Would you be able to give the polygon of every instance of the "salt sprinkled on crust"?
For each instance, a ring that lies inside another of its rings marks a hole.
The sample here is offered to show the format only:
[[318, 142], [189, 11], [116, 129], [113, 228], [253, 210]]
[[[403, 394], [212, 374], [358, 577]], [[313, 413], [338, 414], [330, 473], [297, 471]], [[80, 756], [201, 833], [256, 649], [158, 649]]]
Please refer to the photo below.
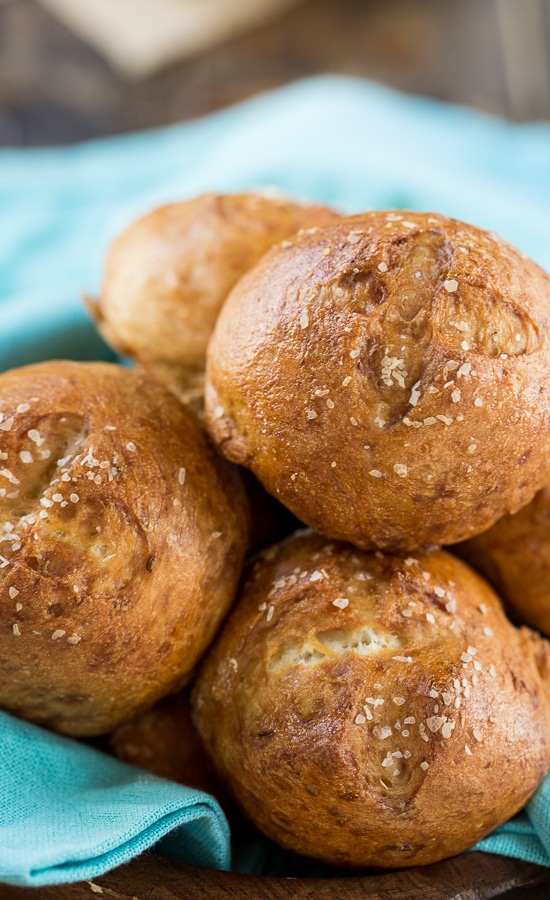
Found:
[[347, 598], [337, 598], [333, 601], [333, 605], [341, 609], [345, 609], [349, 604], [349, 599]]
[[418, 388], [421, 383], [419, 379], [412, 387], [411, 394], [409, 400], [409, 404], [414, 407], [416, 407], [418, 400], [420, 396], [420, 392]]
[[443, 286], [448, 293], [452, 293], [457, 291], [458, 286], [458, 282], [454, 279], [450, 279], [445, 281]]

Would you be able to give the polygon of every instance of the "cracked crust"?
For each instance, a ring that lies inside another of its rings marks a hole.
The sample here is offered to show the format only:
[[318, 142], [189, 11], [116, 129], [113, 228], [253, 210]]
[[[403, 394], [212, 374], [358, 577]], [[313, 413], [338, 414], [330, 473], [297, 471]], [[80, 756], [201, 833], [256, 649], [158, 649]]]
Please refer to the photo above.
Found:
[[440, 215], [372, 212], [342, 219], [330, 226], [305, 233], [271, 251], [236, 285], [221, 313], [209, 348], [206, 390], [207, 425], [225, 457], [251, 468], [262, 483], [303, 521], [329, 535], [364, 548], [409, 549], [425, 543], [450, 544], [484, 530], [505, 513], [520, 509], [550, 477], [550, 410], [549, 275], [496, 236]]
[[185, 683], [234, 597], [247, 542], [247, 509], [240, 484], [215, 455], [196, 422], [165, 388], [143, 375], [118, 366], [99, 363], [50, 362], [2, 373], [0, 386], [0, 706], [17, 715], [67, 734], [90, 735], [106, 732], [150, 706], [162, 696]]
[[309, 532], [297, 534], [264, 552], [250, 571], [240, 599], [201, 668], [192, 696], [194, 718], [219, 774], [243, 810], [266, 835], [288, 849], [339, 866], [396, 868], [433, 862], [464, 851], [520, 809], [540, 783], [550, 765], [550, 688], [548, 682], [549, 644], [528, 629], [516, 629], [506, 620], [496, 595], [469, 567], [443, 551], [420, 552], [409, 558], [366, 553]]

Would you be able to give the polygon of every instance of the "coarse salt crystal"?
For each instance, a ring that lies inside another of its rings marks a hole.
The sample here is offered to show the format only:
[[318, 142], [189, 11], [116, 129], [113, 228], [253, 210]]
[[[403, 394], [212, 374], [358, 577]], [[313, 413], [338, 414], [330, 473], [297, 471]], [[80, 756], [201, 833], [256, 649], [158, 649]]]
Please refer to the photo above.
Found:
[[450, 279], [445, 281], [443, 286], [448, 293], [452, 293], [457, 291], [458, 286], [458, 282], [454, 279]]
[[391, 736], [393, 732], [391, 726], [375, 726], [373, 729], [373, 733], [375, 737], [379, 738], [380, 740], [384, 740]]
[[341, 609], [345, 609], [349, 604], [349, 599], [347, 598], [336, 598], [331, 604]]

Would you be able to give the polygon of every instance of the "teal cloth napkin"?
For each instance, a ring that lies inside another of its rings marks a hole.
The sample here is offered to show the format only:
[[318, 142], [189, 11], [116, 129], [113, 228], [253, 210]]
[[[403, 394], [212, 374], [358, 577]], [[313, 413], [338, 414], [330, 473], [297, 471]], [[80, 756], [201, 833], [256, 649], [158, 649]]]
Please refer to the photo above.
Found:
[[208, 795], [153, 776], [79, 743], [50, 733], [0, 712], [0, 880], [14, 884], [37, 886], [89, 879], [127, 861], [159, 841], [158, 848], [165, 855], [206, 866], [227, 869], [230, 863], [229, 830], [225, 818], [216, 802]]
[[[155, 131], [69, 147], [28, 150], [0, 149], [0, 370], [42, 359], [61, 357], [80, 359], [114, 358], [92, 328], [79, 299], [82, 293], [99, 290], [103, 255], [110, 240], [131, 219], [160, 203], [185, 198], [205, 190], [234, 191], [272, 185], [301, 198], [330, 202], [348, 213], [367, 208], [405, 207], [442, 212], [496, 231], [550, 269], [550, 124], [515, 125], [465, 109], [400, 94], [364, 81], [328, 76], [300, 82], [196, 122]], [[157, 849], [177, 858], [225, 869], [229, 863], [228, 828], [216, 802], [202, 794], [158, 779], [109, 758], [89, 748], [0, 714], [0, 881], [36, 885], [92, 878], [127, 860], [162, 838]], [[550, 865], [550, 781], [549, 777], [523, 812], [475, 848]], [[319, 874], [319, 868], [293, 862], [266, 842], [237, 849], [235, 864], [242, 872]]]

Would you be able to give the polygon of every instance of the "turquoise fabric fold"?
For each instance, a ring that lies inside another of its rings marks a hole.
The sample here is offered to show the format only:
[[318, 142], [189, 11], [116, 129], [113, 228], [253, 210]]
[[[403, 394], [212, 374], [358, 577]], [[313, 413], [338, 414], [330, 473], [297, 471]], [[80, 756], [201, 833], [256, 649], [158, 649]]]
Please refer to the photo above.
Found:
[[230, 863], [229, 829], [226, 820], [217, 803], [208, 795], [153, 776], [70, 739], [59, 737], [0, 712], [0, 880], [14, 884], [36, 886], [82, 880], [98, 876], [156, 844], [163, 854], [206, 866], [227, 869]]
[[[128, 221], [160, 203], [185, 198], [206, 190], [233, 191], [273, 185], [300, 198], [328, 202], [349, 213], [367, 208], [403, 207], [442, 212], [494, 230], [550, 269], [550, 124], [516, 125], [469, 110], [399, 94], [381, 86], [353, 79], [328, 76], [302, 81], [193, 123], [70, 147], [27, 150], [0, 149], [0, 370], [46, 358], [109, 359], [114, 356], [97, 335], [82, 306], [80, 295], [99, 291], [103, 256], [110, 240]], [[203, 794], [150, 776], [77, 743], [0, 714], [0, 881], [37, 885], [93, 878], [156, 843], [159, 851], [184, 860], [225, 869], [229, 864], [228, 826], [215, 801]], [[548, 777], [524, 812], [479, 844], [477, 848], [550, 865], [550, 781]], [[319, 874], [319, 866], [296, 865], [266, 842], [239, 849], [234, 862], [240, 870], [275, 873]]]
[[472, 849], [518, 858], [541, 865], [550, 866], [550, 774], [547, 777], [526, 806], [524, 811], [499, 828]]

